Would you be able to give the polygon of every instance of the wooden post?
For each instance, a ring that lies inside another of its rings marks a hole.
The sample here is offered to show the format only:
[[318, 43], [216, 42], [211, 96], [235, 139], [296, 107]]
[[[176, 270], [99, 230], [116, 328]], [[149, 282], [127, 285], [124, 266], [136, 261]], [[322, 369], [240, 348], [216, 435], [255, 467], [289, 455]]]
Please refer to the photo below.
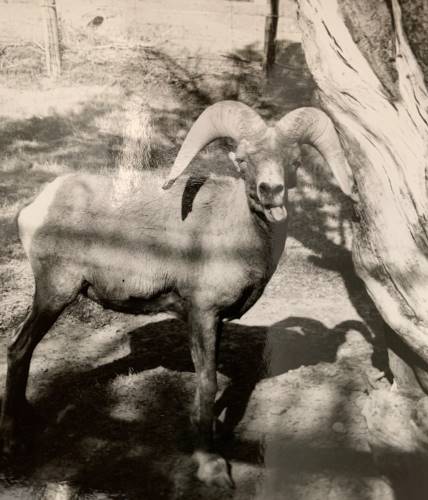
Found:
[[61, 74], [61, 62], [59, 40], [59, 33], [57, 15], [56, 4], [55, 0], [42, 0], [41, 6], [44, 25], [45, 39], [45, 52], [47, 73], [49, 77], [55, 79]]
[[271, 73], [275, 62], [276, 42], [277, 28], [278, 22], [279, 0], [268, 0], [269, 13], [266, 17], [265, 24], [264, 53], [264, 71], [267, 78]]

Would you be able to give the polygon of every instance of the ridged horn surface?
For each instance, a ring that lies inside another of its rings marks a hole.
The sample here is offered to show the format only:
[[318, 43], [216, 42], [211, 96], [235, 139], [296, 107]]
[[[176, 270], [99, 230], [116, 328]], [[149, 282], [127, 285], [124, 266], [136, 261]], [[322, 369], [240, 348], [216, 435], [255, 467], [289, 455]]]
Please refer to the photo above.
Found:
[[351, 197], [352, 192], [353, 178], [351, 170], [346, 159], [335, 128], [333, 123], [326, 113], [316, 108], [310, 107], [303, 107], [292, 111], [287, 114], [274, 125], [280, 134], [286, 141], [310, 144], [318, 150], [330, 167], [343, 192]]
[[243, 103], [232, 101], [222, 101], [212, 105], [205, 109], [195, 122], [188, 133], [182, 145], [174, 163], [168, 178], [163, 187], [164, 189], [168, 189], [182, 173], [200, 150], [213, 141], [218, 138], [225, 137], [229, 137], [238, 142], [244, 138], [250, 139], [258, 136], [266, 130], [266, 125], [262, 118], [252, 109]]

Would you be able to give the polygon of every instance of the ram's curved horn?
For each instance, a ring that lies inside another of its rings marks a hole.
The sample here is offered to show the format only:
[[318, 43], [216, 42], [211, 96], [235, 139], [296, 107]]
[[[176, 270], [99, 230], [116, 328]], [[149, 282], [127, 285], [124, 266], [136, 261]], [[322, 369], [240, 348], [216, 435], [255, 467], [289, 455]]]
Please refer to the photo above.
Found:
[[229, 137], [238, 142], [244, 138], [252, 139], [254, 137], [260, 136], [266, 129], [266, 125], [262, 118], [256, 112], [246, 105], [242, 103], [234, 101], [221, 101], [206, 108], [204, 112], [200, 115], [191, 128], [186, 137], [177, 156], [168, 178], [163, 187], [165, 189], [169, 188], [186, 168], [199, 151], [208, 144], [214, 140], [221, 137]]
[[292, 111], [287, 114], [280, 120], [276, 123], [275, 127], [287, 142], [296, 142], [309, 144], [316, 148], [323, 157], [330, 167], [343, 192], [349, 196], [352, 194], [353, 178], [351, 170], [346, 159], [333, 123], [326, 113], [316, 108], [310, 107], [303, 107]]

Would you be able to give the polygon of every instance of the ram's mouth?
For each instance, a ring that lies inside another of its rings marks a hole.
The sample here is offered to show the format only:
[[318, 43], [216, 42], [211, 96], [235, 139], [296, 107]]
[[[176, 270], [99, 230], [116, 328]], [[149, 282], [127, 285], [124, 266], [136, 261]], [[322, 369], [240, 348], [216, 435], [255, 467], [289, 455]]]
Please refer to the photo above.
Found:
[[269, 207], [264, 207], [264, 212], [266, 217], [269, 222], [274, 223], [280, 223], [286, 220], [287, 218], [287, 211], [284, 205], [279, 206]]

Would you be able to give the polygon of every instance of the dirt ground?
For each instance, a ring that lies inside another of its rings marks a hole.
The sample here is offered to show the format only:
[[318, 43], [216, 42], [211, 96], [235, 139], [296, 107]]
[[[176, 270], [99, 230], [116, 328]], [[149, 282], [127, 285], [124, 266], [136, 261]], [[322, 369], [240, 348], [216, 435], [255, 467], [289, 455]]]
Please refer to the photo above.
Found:
[[[383, 324], [353, 270], [350, 249], [351, 209], [319, 158], [308, 150], [297, 188], [291, 195], [290, 235], [278, 269], [259, 302], [240, 320], [226, 324], [218, 369], [221, 388], [218, 401], [219, 427], [235, 429], [218, 439], [218, 448], [231, 464], [236, 487], [232, 492], [204, 486], [193, 477], [188, 414], [194, 390], [194, 375], [186, 340], [187, 326], [169, 316], [133, 317], [111, 312], [82, 299], [65, 312], [37, 349], [33, 359], [28, 395], [43, 423], [27, 430], [32, 439], [30, 451], [15, 461], [2, 461], [0, 469], [0, 499], [93, 499], [227, 499], [373, 499], [377, 500], [426, 498], [424, 482], [413, 483], [386, 460], [384, 449], [373, 447], [366, 418], [368, 414], [372, 433], [382, 434], [383, 421], [398, 429], [399, 452], [406, 441], [409, 455], [415, 451], [406, 404], [390, 391], [383, 337]], [[254, 51], [195, 60], [140, 47], [91, 51], [83, 44], [78, 54], [65, 54], [65, 75], [55, 85], [41, 78], [41, 61], [24, 59], [29, 53], [8, 52], [0, 82], [0, 225], [3, 245], [0, 250], [0, 376], [4, 384], [7, 339], [23, 317], [32, 297], [33, 281], [15, 231], [15, 211], [57, 175], [71, 171], [95, 171], [117, 169], [127, 123], [136, 102], [150, 122], [150, 163], [160, 169], [169, 167], [188, 126], [205, 106], [222, 98], [241, 99], [256, 108], [267, 120], [277, 119], [288, 110], [311, 102], [314, 88], [297, 44], [283, 45], [273, 78], [265, 83], [260, 70], [260, 54]], [[208, 147], [200, 161], [226, 161], [227, 142]], [[384, 406], [371, 404], [375, 394]]]

